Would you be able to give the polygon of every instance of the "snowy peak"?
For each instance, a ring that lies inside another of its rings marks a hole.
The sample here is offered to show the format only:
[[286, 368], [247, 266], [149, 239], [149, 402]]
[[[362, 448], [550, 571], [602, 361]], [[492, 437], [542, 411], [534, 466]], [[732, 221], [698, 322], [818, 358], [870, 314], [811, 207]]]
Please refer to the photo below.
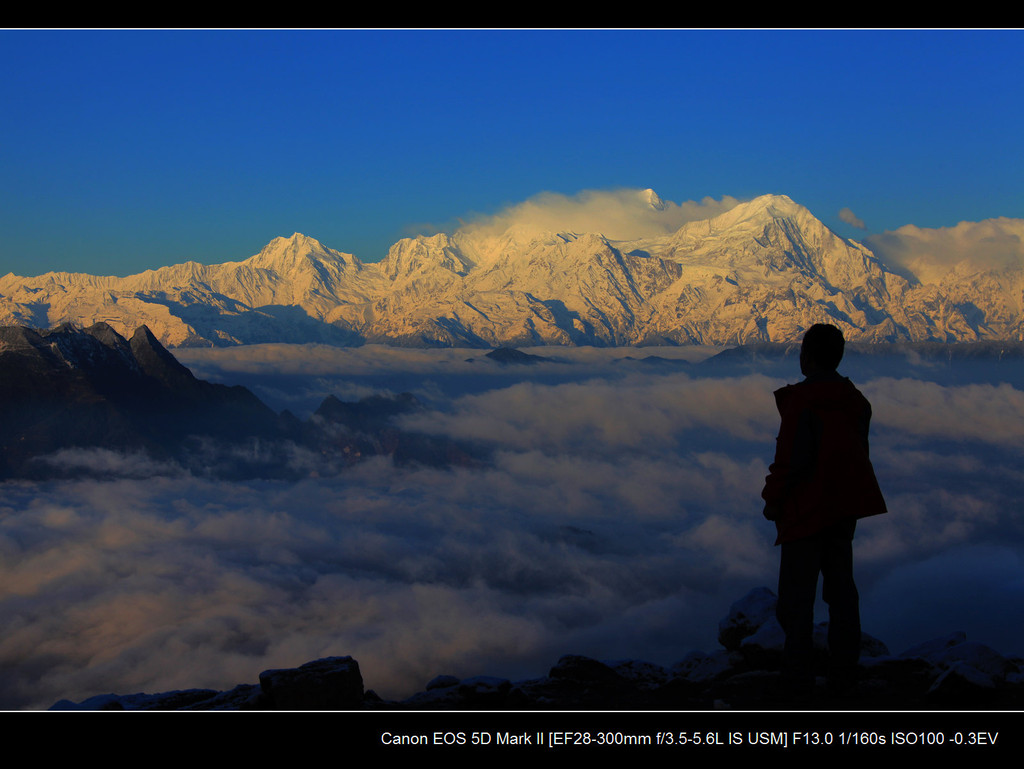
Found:
[[324, 248], [320, 242], [315, 239], [296, 232], [290, 237], [275, 237], [254, 257], [260, 261], [271, 262], [286, 259], [294, 259], [315, 251], [323, 252]]
[[769, 194], [760, 196], [749, 201], [739, 204], [730, 210], [712, 219], [710, 224], [714, 230], [730, 229], [742, 224], [762, 226], [781, 219], [787, 219], [806, 223], [811, 220], [818, 222], [807, 209], [791, 200], [788, 196], [777, 194]]
[[431, 236], [419, 236], [412, 238], [404, 238], [393, 245], [385, 258], [380, 264], [380, 271], [386, 279], [393, 282], [430, 272], [437, 269], [460, 276], [466, 275], [473, 266], [473, 261], [465, 255], [451, 237], [441, 232]]
[[665, 205], [663, 201], [653, 189], [648, 188], [640, 192], [641, 199], [652, 209], [657, 211], [661, 211], [665, 210]]
[[358, 261], [353, 255], [342, 253], [326, 247], [316, 239], [299, 233], [294, 233], [290, 238], [280, 237], [274, 238], [256, 255], [245, 262], [255, 268], [289, 271], [299, 265], [320, 261], [357, 265]]
[[[52, 273], [38, 278], [0, 278], [0, 322], [46, 328], [66, 321], [82, 327], [101, 321], [123, 335], [144, 324], [164, 346], [253, 344], [268, 342], [485, 346], [557, 344], [723, 344], [796, 341], [812, 323], [827, 322], [840, 326], [851, 341], [1022, 339], [1019, 281], [993, 272], [975, 279], [914, 284], [886, 268], [867, 247], [839, 238], [805, 207], [778, 193], [740, 203], [719, 215], [677, 226], [679, 211], [649, 188], [570, 200], [553, 196], [446, 234], [424, 235], [397, 241], [380, 263], [365, 264], [302, 233], [272, 239], [255, 257], [212, 265], [185, 263], [123, 278]], [[610, 229], [652, 234], [624, 240], [606, 236]]]

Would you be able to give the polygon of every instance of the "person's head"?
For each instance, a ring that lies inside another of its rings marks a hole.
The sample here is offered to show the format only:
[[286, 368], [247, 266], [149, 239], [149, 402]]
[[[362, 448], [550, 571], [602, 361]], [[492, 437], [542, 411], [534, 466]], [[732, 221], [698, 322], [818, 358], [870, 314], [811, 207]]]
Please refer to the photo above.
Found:
[[806, 331], [802, 342], [800, 356], [801, 370], [806, 375], [815, 371], [826, 372], [835, 372], [844, 354], [845, 342], [841, 329], [829, 324], [814, 324]]

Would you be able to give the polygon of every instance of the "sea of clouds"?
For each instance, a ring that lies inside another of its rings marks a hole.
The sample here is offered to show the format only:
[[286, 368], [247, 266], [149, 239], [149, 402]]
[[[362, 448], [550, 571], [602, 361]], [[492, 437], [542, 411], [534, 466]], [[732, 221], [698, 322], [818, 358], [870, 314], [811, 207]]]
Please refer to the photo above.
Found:
[[[800, 378], [793, 360], [720, 369], [698, 361], [716, 351], [700, 349], [531, 349], [552, 361], [532, 366], [500, 366], [477, 351], [265, 345], [177, 353], [201, 378], [247, 385], [271, 406], [307, 418], [327, 393], [350, 400], [373, 393], [412, 391], [428, 408], [404, 418], [403, 428], [456, 439], [487, 451], [487, 462], [464, 468], [398, 467], [376, 456], [339, 473], [297, 449], [290, 460], [304, 477], [296, 481], [223, 481], [191, 474], [143, 456], [94, 451], [68, 452], [51, 460], [99, 470], [95, 480], [4, 484], [0, 506], [0, 708], [45, 708], [62, 698], [255, 683], [259, 672], [336, 654], [358, 659], [366, 685], [387, 698], [418, 692], [436, 674], [539, 677], [565, 653], [672, 664], [693, 649], [714, 650], [718, 623], [733, 602], [755, 586], [775, 586], [778, 553], [759, 496], [779, 425], [771, 391]], [[1006, 654], [1024, 654], [1024, 527], [1019, 506], [1024, 494], [1024, 384], [1017, 369], [991, 363], [957, 369], [902, 360], [849, 359], [844, 368], [873, 403], [872, 455], [891, 513], [860, 523], [855, 547], [865, 629], [895, 652], [958, 629]]]

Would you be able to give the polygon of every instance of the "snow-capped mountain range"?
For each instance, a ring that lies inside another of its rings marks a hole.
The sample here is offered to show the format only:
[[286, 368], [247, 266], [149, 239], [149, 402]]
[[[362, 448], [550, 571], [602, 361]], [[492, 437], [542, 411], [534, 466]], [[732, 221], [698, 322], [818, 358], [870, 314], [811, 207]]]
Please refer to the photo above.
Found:
[[[476, 228], [399, 240], [380, 263], [366, 263], [301, 234], [276, 238], [251, 258], [212, 265], [187, 262], [122, 278], [55, 272], [35, 277], [0, 277], [0, 323], [45, 328], [68, 322], [84, 327], [102, 321], [125, 334], [145, 324], [165, 346], [225, 345], [269, 342], [384, 343], [413, 346], [720, 344], [797, 340], [812, 322], [831, 322], [856, 341], [971, 341], [983, 339], [1024, 340], [1022, 269], [974, 270], [965, 261], [930, 283], [890, 269], [864, 245], [837, 236], [803, 207], [782, 195], [765, 195], [711, 218], [689, 222], [670, 234], [627, 241], [612, 240], [597, 232], [546, 231], [518, 225], [503, 230]], [[656, 211], [663, 203], [651, 189], [640, 193], [645, 205]]]

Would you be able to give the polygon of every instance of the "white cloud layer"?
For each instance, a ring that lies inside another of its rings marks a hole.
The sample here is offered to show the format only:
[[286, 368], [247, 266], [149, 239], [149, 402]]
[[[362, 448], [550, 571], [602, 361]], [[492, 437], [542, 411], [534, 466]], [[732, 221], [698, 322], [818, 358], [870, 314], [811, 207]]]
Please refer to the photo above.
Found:
[[[66, 459], [101, 470], [107, 479], [47, 484], [7, 483], [0, 511], [0, 708], [46, 708], [60, 698], [254, 683], [262, 669], [295, 666], [320, 656], [353, 654], [368, 685], [386, 697], [410, 695], [438, 673], [540, 676], [564, 653], [674, 663], [692, 649], [715, 649], [717, 624], [732, 602], [753, 587], [775, 584], [778, 555], [758, 498], [778, 427], [770, 392], [782, 382], [760, 375], [714, 379], [693, 373], [648, 373], [598, 361], [590, 350], [579, 364], [550, 364], [476, 378], [470, 390], [431, 377], [426, 356], [398, 354], [385, 366], [395, 377], [408, 364], [440, 408], [408, 420], [407, 426], [488, 444], [494, 451], [492, 463], [481, 469], [400, 469], [377, 457], [338, 476], [294, 482], [214, 482], [171, 471], [141, 480], [146, 465], [136, 456], [81, 452]], [[865, 628], [895, 651], [959, 628], [1005, 653], [1021, 653], [1023, 526], [1016, 512], [1024, 491], [1021, 390], [1006, 384], [944, 386], [922, 380], [879, 378], [862, 384], [874, 404], [873, 455], [891, 513], [860, 524], [856, 546]], [[328, 368], [316, 349], [310, 362], [294, 362], [293, 386], [313, 391]], [[439, 350], [433, 373], [453, 364], [479, 370]]]
[[1024, 265], [1024, 219], [1000, 217], [979, 222], [962, 222], [952, 227], [928, 229], [909, 224], [894, 230], [865, 238], [866, 244], [886, 262], [898, 268], [909, 270], [924, 283], [937, 282], [950, 270], [962, 262], [976, 270], [1021, 269]]
[[627, 240], [670, 234], [688, 222], [711, 218], [732, 209], [741, 201], [726, 195], [720, 202], [708, 197], [700, 201], [687, 201], [681, 204], [662, 200], [649, 190], [619, 189], [615, 190], [588, 190], [572, 196], [549, 192], [542, 193], [491, 216], [481, 217], [463, 225], [463, 229], [499, 234], [509, 228], [520, 228], [532, 231], [599, 233], [612, 240]]

